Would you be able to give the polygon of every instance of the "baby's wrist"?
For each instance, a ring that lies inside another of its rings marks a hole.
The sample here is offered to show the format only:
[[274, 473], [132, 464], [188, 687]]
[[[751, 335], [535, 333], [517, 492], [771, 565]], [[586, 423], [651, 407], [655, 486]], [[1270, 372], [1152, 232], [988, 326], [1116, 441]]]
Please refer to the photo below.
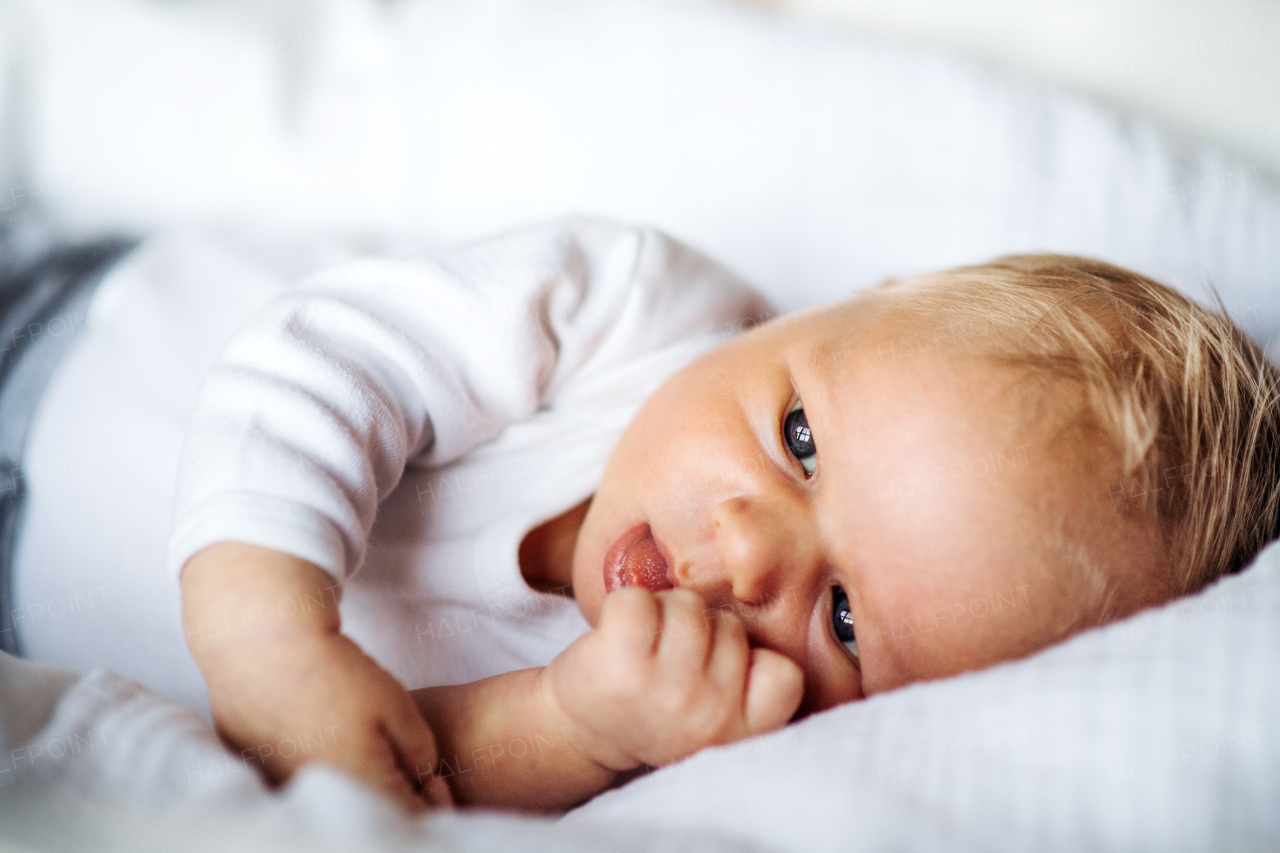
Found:
[[270, 649], [290, 647], [299, 651], [341, 634], [337, 625], [303, 619], [291, 620], [286, 618], [272, 619], [263, 613], [264, 605], [251, 603], [242, 608], [185, 620], [184, 629], [188, 645], [197, 660], [235, 656], [260, 654]]
[[194, 556], [182, 573], [183, 619], [188, 643], [198, 660], [201, 655], [260, 648], [265, 644], [305, 641], [338, 634], [340, 626], [338, 607], [339, 588], [326, 572], [306, 561], [285, 553], [238, 543], [219, 543]]
[[550, 727], [562, 733], [567, 744], [578, 753], [582, 760], [607, 773], [618, 774], [630, 771], [642, 766], [643, 762], [618, 747], [607, 738], [592, 730], [567, 711], [556, 692], [550, 667], [544, 667], [539, 673], [537, 688], [545, 719], [549, 721]]
[[294, 626], [248, 630], [232, 636], [201, 639], [193, 636], [188, 628], [188, 641], [193, 657], [206, 679], [218, 674], [228, 674], [262, 670], [285, 663], [292, 666], [314, 667], [329, 654], [329, 642], [342, 634], [320, 626]]

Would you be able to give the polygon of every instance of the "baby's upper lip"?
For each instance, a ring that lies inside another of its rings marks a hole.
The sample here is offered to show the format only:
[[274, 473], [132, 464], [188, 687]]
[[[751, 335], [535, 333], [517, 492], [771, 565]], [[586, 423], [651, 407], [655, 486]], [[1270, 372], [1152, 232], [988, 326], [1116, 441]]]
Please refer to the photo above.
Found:
[[667, 580], [672, 588], [678, 588], [679, 584], [677, 581], [675, 568], [676, 566], [673, 556], [664, 543], [654, 530], [651, 522], [650, 527], [650, 533], [657, 548], [666, 562], [667, 570]]

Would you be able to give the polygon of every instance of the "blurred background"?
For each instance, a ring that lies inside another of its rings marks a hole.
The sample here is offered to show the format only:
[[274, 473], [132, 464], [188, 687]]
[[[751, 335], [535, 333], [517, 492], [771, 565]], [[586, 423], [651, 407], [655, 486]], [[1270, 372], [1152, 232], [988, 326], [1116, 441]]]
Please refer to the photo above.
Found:
[[1106, 258], [1203, 295], [1205, 282], [1236, 282], [1248, 305], [1274, 280], [1280, 163], [1280, 0], [257, 0], [0, 0], [0, 195], [0, 219], [30, 223], [32, 210], [64, 231], [143, 234], [174, 225], [228, 226], [278, 242], [284, 232], [376, 238], [369, 249], [428, 249], [566, 212], [653, 223], [722, 259], [790, 308], [896, 275], [1023, 251], [1063, 251]]
[[820, 20], [836, 21], [903, 41], [932, 46], [945, 52], [1087, 92], [1117, 106], [1141, 110], [1182, 131], [1216, 141], [1280, 174], [1280, 3], [1275, 0], [756, 0], [752, 5]]

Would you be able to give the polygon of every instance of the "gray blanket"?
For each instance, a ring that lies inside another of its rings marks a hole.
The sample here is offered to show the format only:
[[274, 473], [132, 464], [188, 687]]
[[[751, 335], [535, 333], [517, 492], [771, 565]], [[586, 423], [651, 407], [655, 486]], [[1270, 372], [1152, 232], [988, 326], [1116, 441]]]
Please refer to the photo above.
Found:
[[12, 582], [10, 569], [24, 490], [22, 458], [28, 430], [41, 395], [58, 361], [84, 325], [88, 303], [105, 270], [135, 243], [131, 240], [109, 237], [86, 242], [44, 245], [48, 242], [30, 231], [10, 226], [0, 230], [0, 649], [16, 655], [21, 652], [12, 617]]

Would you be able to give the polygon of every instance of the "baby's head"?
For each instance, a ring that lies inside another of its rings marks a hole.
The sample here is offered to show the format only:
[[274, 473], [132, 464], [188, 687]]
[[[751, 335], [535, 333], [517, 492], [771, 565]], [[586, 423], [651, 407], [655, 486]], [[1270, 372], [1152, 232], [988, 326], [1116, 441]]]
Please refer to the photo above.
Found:
[[1234, 325], [1149, 279], [1104, 263], [1062, 256], [1025, 256], [885, 284], [844, 303], [779, 318], [706, 355], [669, 380], [643, 407], [614, 450], [580, 532], [573, 559], [574, 594], [593, 623], [608, 585], [685, 586], [742, 616], [752, 643], [779, 651], [800, 664], [806, 676], [805, 711], [1018, 657], [1079, 631], [1195, 590], [1244, 564], [1280, 529], [1280, 374]]

